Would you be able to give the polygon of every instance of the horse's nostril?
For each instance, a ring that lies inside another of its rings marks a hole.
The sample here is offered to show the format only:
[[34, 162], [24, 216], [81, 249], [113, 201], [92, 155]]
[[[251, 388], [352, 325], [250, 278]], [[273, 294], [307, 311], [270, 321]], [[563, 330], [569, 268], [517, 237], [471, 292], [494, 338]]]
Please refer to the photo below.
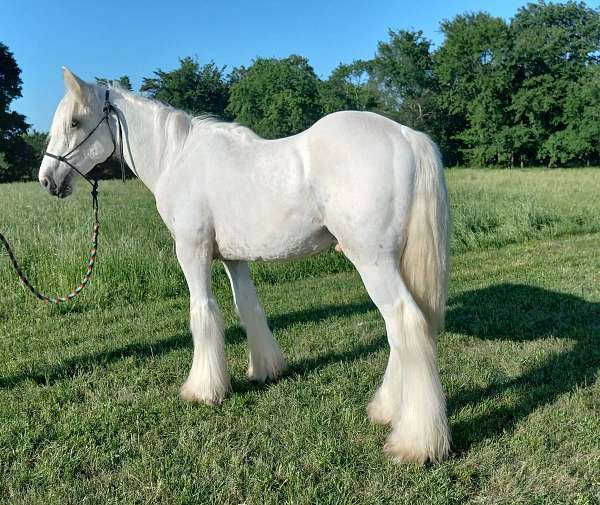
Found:
[[41, 183], [44, 188], [47, 188], [49, 184], [49, 181], [47, 177], [45, 177], [41, 179]]

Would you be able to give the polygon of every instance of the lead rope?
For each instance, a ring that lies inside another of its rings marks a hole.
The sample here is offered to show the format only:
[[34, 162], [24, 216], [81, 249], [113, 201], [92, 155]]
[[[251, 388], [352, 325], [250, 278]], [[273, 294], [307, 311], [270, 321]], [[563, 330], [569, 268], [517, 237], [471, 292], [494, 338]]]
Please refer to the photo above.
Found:
[[97, 256], [98, 238], [100, 225], [98, 219], [98, 182], [94, 180], [92, 184], [92, 189], [91, 193], [92, 199], [92, 205], [93, 223], [91, 247], [89, 252], [87, 269], [80, 285], [67, 295], [62, 297], [52, 297], [43, 293], [34, 287], [22, 271], [8, 242], [2, 233], [0, 233], [0, 239], [6, 250], [11, 261], [12, 265], [20, 280], [33, 294], [36, 298], [47, 303], [56, 305], [68, 303], [81, 293], [91, 279]]
[[99, 230], [98, 213], [98, 182], [89, 178], [68, 160], [69, 156], [90, 138], [104, 121], [107, 125], [113, 145], [113, 149], [107, 160], [115, 153], [117, 145], [113, 131], [110, 125], [109, 118], [111, 111], [115, 113], [119, 135], [119, 158], [122, 177], [122, 181], [125, 182], [125, 173], [123, 149], [123, 131], [118, 109], [109, 102], [109, 90], [106, 90], [103, 111], [103, 116], [93, 129], [74, 147], [64, 155], [57, 155], [46, 151], [44, 154], [66, 164], [93, 186], [91, 193], [92, 199], [93, 221], [92, 239], [88, 262], [87, 270], [80, 285], [67, 295], [63, 297], [51, 297], [41, 292], [35, 288], [23, 273], [6, 238], [0, 232], [0, 241], [6, 249], [14, 269], [22, 282], [33, 294], [36, 298], [47, 303], [56, 305], [69, 302], [79, 295], [90, 281], [96, 260]]

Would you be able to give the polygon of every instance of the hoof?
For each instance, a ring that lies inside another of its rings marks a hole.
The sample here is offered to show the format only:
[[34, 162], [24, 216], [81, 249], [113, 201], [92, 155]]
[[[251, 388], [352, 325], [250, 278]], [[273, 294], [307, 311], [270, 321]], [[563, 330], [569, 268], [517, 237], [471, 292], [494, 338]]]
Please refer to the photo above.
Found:
[[421, 437], [406, 437], [394, 430], [388, 439], [384, 446], [384, 452], [396, 463], [402, 464], [407, 463], [414, 463], [420, 465], [427, 463], [425, 462], [439, 463], [447, 458], [449, 450], [449, 439], [448, 435], [440, 432], [430, 438], [432, 440], [425, 440]]
[[250, 357], [248, 369], [246, 375], [249, 380], [254, 382], [263, 383], [267, 381], [274, 381], [281, 377], [287, 370], [287, 364], [281, 353], [276, 353], [268, 359], [255, 360], [259, 363], [255, 363], [251, 355]]
[[180, 387], [180, 397], [184, 400], [189, 402], [200, 403], [212, 406], [220, 405], [230, 388], [227, 388], [222, 391], [209, 391], [202, 388], [194, 387], [186, 382]]
[[261, 383], [265, 383], [267, 381], [274, 381], [278, 379], [284, 375], [287, 370], [287, 366], [284, 361], [283, 364], [277, 365], [279, 366], [262, 367], [259, 370], [252, 366], [249, 366], [246, 375], [249, 380], [253, 382]]
[[420, 465], [424, 465], [430, 458], [426, 452], [420, 451], [414, 448], [405, 447], [393, 441], [388, 441], [384, 446], [384, 451], [389, 458], [395, 463], [400, 464], [405, 464], [412, 463]]

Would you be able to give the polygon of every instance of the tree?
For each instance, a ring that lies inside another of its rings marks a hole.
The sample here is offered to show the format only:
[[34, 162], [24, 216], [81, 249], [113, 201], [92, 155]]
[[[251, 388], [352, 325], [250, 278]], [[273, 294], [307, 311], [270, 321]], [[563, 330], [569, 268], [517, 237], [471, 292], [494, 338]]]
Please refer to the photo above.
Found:
[[600, 159], [600, 66], [596, 64], [587, 68], [585, 73], [566, 101], [565, 106], [565, 115], [568, 126], [567, 130], [570, 134], [569, 144], [573, 159], [583, 160], [588, 165], [593, 161], [597, 163]]
[[[573, 115], [573, 105], [568, 105], [575, 95], [586, 94], [581, 87], [589, 68], [598, 66], [600, 47], [600, 13], [582, 3], [570, 2], [562, 4], [531, 3], [520, 9], [512, 20], [510, 28], [513, 45], [512, 55], [516, 68], [515, 87], [516, 91], [510, 108], [516, 123], [529, 131], [531, 141], [522, 146], [522, 154], [533, 160], [546, 163], [551, 166], [573, 159], [574, 152], [570, 150], [571, 141], [578, 141], [574, 135], [581, 116]], [[591, 98], [583, 96], [589, 102]]]
[[0, 165], [0, 182], [18, 179], [22, 176], [19, 167], [23, 157], [23, 153], [27, 149], [22, 137], [29, 127], [24, 116], [10, 109], [10, 105], [13, 100], [21, 96], [22, 82], [20, 76], [21, 72], [12, 54], [6, 45], [0, 43], [0, 152], [4, 160]]
[[9, 170], [10, 168], [9, 164], [6, 161], [4, 153], [0, 152], [0, 177], [4, 172]]
[[319, 82], [319, 90], [321, 105], [325, 114], [343, 110], [374, 110], [382, 107], [381, 95], [374, 85], [369, 75], [370, 67], [370, 62], [358, 60], [350, 64], [341, 64], [335, 68], [327, 80]]
[[188, 57], [180, 59], [180, 67], [172, 71], [168, 72], [159, 69], [154, 72], [155, 78], [144, 78], [140, 91], [147, 93], [151, 97], [195, 115], [202, 114], [211, 114], [221, 117], [227, 117], [226, 109], [229, 98], [229, 84], [224, 73], [226, 67], [218, 67], [212, 62], [202, 66], [194, 59]]
[[569, 92], [565, 99], [563, 117], [565, 128], [552, 133], [542, 145], [540, 151], [540, 156], [545, 158], [550, 166], [564, 165], [583, 161], [587, 164], [600, 159], [600, 68], [597, 64], [588, 67], [580, 80], [569, 87]]
[[512, 95], [512, 69], [509, 58], [511, 47], [509, 28], [505, 21], [482, 12], [474, 14], [464, 14], [441, 23], [441, 29], [446, 38], [434, 55], [436, 72], [440, 88], [439, 102], [448, 126], [444, 133], [454, 145], [456, 159], [480, 166], [508, 160], [509, 164], [515, 154], [509, 152], [511, 135], [505, 128], [510, 122], [506, 112]]
[[423, 36], [422, 32], [403, 30], [397, 31], [389, 30], [389, 41], [379, 42], [376, 55], [369, 65], [371, 80], [380, 93], [383, 112], [399, 122], [428, 133], [439, 143], [447, 163], [454, 163], [453, 151], [455, 150], [447, 141], [448, 116], [440, 114], [439, 94], [440, 90], [431, 48], [431, 42]]
[[371, 73], [383, 94], [387, 110], [394, 111], [403, 122], [410, 125], [424, 123], [434, 107], [430, 99], [436, 87], [436, 81], [433, 69], [433, 63], [430, 52], [430, 41], [422, 36], [422, 32], [402, 30], [396, 32], [389, 30], [389, 42], [379, 42], [376, 55], [371, 64]]
[[282, 59], [268, 58], [258, 58], [252, 64], [231, 87], [230, 101], [227, 110], [237, 121], [251, 128], [259, 134], [267, 138], [276, 138], [297, 133], [309, 127], [322, 116], [323, 111], [320, 103], [318, 79], [306, 58], [295, 55]]
[[126, 74], [116, 79], [112, 79], [102, 78], [96, 77], [96, 83], [103, 87], [109, 87], [109, 84], [115, 84], [119, 87], [130, 91], [132, 90], [132, 86], [129, 78]]
[[23, 151], [21, 170], [22, 178], [29, 180], [36, 180], [39, 168], [41, 164], [47, 143], [47, 134], [34, 129], [21, 137], [25, 144], [25, 148]]

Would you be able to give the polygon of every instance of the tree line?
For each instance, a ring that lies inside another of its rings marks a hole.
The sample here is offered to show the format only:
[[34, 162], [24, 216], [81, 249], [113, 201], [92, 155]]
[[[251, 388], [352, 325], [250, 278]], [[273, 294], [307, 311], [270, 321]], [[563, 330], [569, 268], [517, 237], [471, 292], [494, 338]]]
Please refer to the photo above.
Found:
[[[481, 12], [461, 14], [440, 24], [443, 40], [437, 49], [419, 30], [389, 30], [387, 39], [379, 42], [373, 58], [339, 65], [326, 80], [319, 78], [305, 57], [296, 54], [285, 58], [256, 58], [250, 66], [228, 69], [213, 62], [203, 64], [190, 57], [180, 58], [178, 67], [172, 70], [157, 69], [152, 76], [143, 79], [139, 92], [193, 114], [209, 114], [246, 125], [265, 138], [277, 138], [301, 132], [326, 114], [341, 110], [371, 110], [427, 133], [439, 143], [446, 165], [495, 166], [560, 166], [597, 164], [600, 160], [600, 10], [575, 1], [559, 4], [541, 1], [521, 7], [509, 21]], [[0, 181], [35, 178], [46, 134], [29, 130], [25, 117], [9, 109], [10, 102], [21, 93], [20, 71], [7, 46], [0, 44]], [[117, 80], [124, 88], [131, 89], [129, 77], [123, 76]], [[106, 78], [97, 78], [98, 83], [105, 84]]]

